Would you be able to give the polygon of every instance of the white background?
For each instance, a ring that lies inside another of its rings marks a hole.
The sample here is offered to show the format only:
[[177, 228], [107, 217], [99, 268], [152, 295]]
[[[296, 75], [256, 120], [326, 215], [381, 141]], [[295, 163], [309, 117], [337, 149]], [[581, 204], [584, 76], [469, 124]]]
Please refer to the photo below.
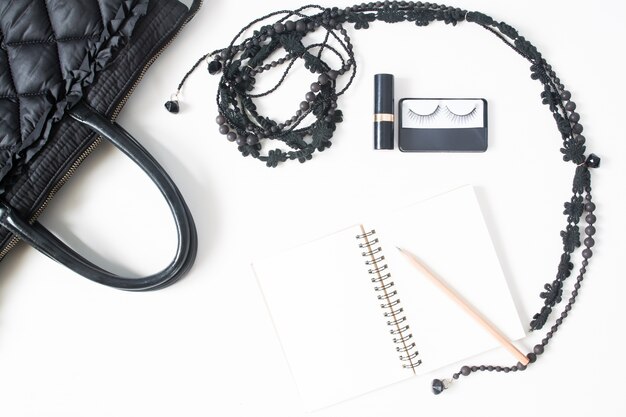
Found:
[[[0, 263], [0, 416], [301, 416], [305, 414], [249, 264], [251, 260], [348, 226], [370, 213], [401, 206], [465, 183], [474, 184], [501, 262], [524, 323], [542, 306], [538, 294], [554, 276], [561, 250], [559, 231], [565, 226], [562, 203], [569, 199], [574, 166], [561, 161], [559, 133], [547, 108], [540, 103], [541, 84], [530, 79], [529, 64], [485, 30], [467, 22], [454, 27], [435, 22], [426, 28], [377, 22], [367, 32], [350, 29], [360, 70], [350, 91], [338, 101], [346, 120], [336, 131], [332, 148], [303, 165], [293, 162], [272, 170], [255, 160], [242, 158], [234, 146], [217, 133], [215, 98], [217, 80], [202, 68], [189, 79], [178, 116], [168, 114], [162, 107], [184, 73], [202, 53], [225, 46], [244, 23], [271, 11], [300, 5], [284, 1], [244, 2], [207, 0], [200, 12], [147, 74], [119, 117], [119, 122], [140, 139], [177, 182], [195, 216], [200, 242], [196, 264], [186, 279], [162, 291], [130, 294], [93, 284], [22, 244]], [[571, 314], [536, 365], [521, 374], [473, 374], [437, 398], [430, 393], [430, 378], [449, 376], [458, 366], [409, 380], [319, 412], [314, 416], [462, 415], [624, 415], [623, 305], [624, 193], [623, 54], [625, 5], [621, 2], [457, 0], [455, 6], [481, 11], [512, 25], [538, 47], [573, 94], [591, 151], [602, 157], [602, 168], [593, 172], [593, 192], [597, 205], [597, 242], [583, 288]], [[93, 260], [118, 272], [149, 273], [167, 264], [174, 251], [174, 229], [165, 203], [141, 171], [110, 146], [101, 146], [51, 204], [41, 221]], [[396, 97], [485, 97], [489, 102], [489, 150], [483, 154], [407, 154], [372, 150], [373, 73], [388, 72], [396, 75]], [[314, 77], [300, 69], [288, 90], [264, 102], [263, 111], [289, 119]], [[473, 363], [509, 364], [512, 359], [500, 349], [478, 357]], [[528, 350], [542, 337], [537, 333], [519, 345]], [[326, 0], [327, 5], [350, 5]]]

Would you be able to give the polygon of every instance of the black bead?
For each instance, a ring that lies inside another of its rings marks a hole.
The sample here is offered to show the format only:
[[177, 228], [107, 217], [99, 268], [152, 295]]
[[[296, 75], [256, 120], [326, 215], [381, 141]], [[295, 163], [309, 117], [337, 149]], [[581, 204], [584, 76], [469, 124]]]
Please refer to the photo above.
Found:
[[518, 362], [516, 366], [518, 370], [522, 371], [528, 368], [527, 367], [527, 366], [523, 364], [520, 362]]
[[305, 111], [307, 111], [308, 110], [310, 106], [308, 101], [302, 101], [300, 104], [300, 110]]
[[596, 228], [593, 226], [590, 225], [585, 228], [585, 234], [589, 236], [593, 236], [596, 232]]
[[171, 113], [175, 114], [179, 112], [179, 104], [177, 100], [170, 100], [165, 103], [165, 108]]
[[293, 31], [296, 27], [296, 23], [290, 20], [287, 20], [284, 25], [286, 30], [289, 31]]
[[574, 133], [578, 134], [582, 133], [583, 129], [583, 126], [581, 124], [577, 123], [573, 125], [572, 130]]
[[235, 132], [231, 131], [226, 136], [227, 140], [231, 142], [234, 142], [237, 138], [237, 134]]
[[316, 82], [315, 82], [311, 84], [310, 88], [311, 92], [315, 92], [313, 93], [320, 91], [320, 83]]
[[329, 70], [327, 74], [330, 79], [335, 81], [339, 74], [336, 70]]
[[326, 84], [330, 81], [330, 77], [325, 73], [321, 74], [320, 74], [318, 78], [318, 83], [324, 85], [322, 84]]
[[220, 52], [220, 57], [224, 60], [226, 60], [230, 55], [230, 51], [227, 49], [225, 49]]
[[544, 346], [539, 344], [538, 344], [534, 346], [533, 350], [534, 354], [539, 355], [541, 355], [544, 351]]
[[584, 245], [589, 248], [593, 247], [595, 245], [595, 241], [592, 237], [588, 237], [584, 239]]
[[575, 138], [576, 143], [580, 144], [584, 144], [586, 140], [586, 138], [582, 135], [577, 135]]
[[590, 213], [585, 217], [585, 221], [589, 224], [594, 224], [596, 221], [596, 217], [595, 215]]
[[592, 153], [586, 158], [585, 165], [590, 168], [598, 168], [600, 165], [601, 158], [596, 155]]
[[246, 143], [249, 145], [254, 145], [258, 143], [259, 141], [258, 137], [254, 134], [251, 134], [247, 136]]
[[279, 22], [278, 22], [273, 25], [273, 27], [274, 31], [279, 34], [285, 31], [285, 25]]
[[432, 390], [435, 395], [437, 395], [444, 391], [445, 390], [445, 386], [443, 382], [439, 379], [434, 379], [432, 382]]
[[567, 111], [574, 111], [576, 108], [576, 103], [572, 101], [568, 101], [564, 106]]
[[587, 212], [593, 212], [596, 208], [595, 204], [591, 202], [587, 202], [584, 207]]
[[305, 32], [307, 29], [307, 24], [303, 21], [298, 21], [296, 24], [296, 28], [295, 26], [296, 31], [301, 32]]
[[316, 96], [313, 92], [308, 92], [307, 94], [306, 92], [305, 99], [310, 102], [311, 102], [315, 100]]
[[561, 93], [561, 99], [565, 100], [569, 100], [571, 97], [571, 93], [567, 90], [566, 90]]
[[230, 130], [228, 126], [224, 124], [219, 126], [219, 132], [224, 135], [225, 135], [230, 132], [228, 131]]
[[537, 358], [535, 354], [533, 353], [528, 353], [527, 356], [528, 360], [529, 358], [529, 363], [533, 363], [535, 362]]
[[470, 367], [466, 366], [463, 366], [460, 371], [462, 375], [467, 376], [471, 373], [471, 371]]
[[582, 254], [583, 258], [587, 259], [591, 258], [593, 254], [592, 250], [591, 250], [587, 248], [582, 251]]
[[572, 112], [569, 116], [568, 118], [570, 121], [575, 123], [579, 121], [580, 119], [580, 115], [578, 113], [574, 112]]
[[236, 144], [240, 146], [241, 146], [247, 143], [247, 141], [246, 137], [242, 136], [243, 135], [238, 135], [236, 140]]
[[219, 61], [215, 60], [212, 60], [208, 65], [208, 72], [212, 75], [216, 74], [221, 71], [222, 67], [222, 65]]
[[216, 118], [216, 122], [218, 125], [222, 125], [225, 124], [226, 120], [226, 118], [222, 115], [218, 115]]

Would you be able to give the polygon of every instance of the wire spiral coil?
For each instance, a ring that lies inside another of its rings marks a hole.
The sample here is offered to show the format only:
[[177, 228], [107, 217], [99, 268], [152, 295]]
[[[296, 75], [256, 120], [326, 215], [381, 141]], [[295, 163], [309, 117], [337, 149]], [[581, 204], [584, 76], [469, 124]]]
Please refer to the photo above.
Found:
[[391, 279], [392, 275], [388, 270], [388, 264], [382, 263], [385, 259], [379, 240], [375, 235], [377, 231], [373, 230], [356, 235], [356, 239], [360, 241], [358, 247], [365, 250], [360, 255], [367, 259], [363, 262], [368, 266], [367, 273], [372, 275], [371, 282], [375, 284], [374, 290], [377, 294], [377, 299], [381, 301], [380, 308], [384, 310], [383, 315], [387, 319], [386, 324], [391, 327], [389, 331], [391, 335], [395, 336], [392, 340], [396, 347], [396, 352], [400, 353], [399, 358], [404, 369], [414, 369], [423, 362], [418, 358], [419, 354], [416, 343], [412, 341], [413, 335], [409, 333], [410, 327], [407, 322], [407, 318], [404, 314], [404, 310], [400, 305], [400, 301], [397, 290], [394, 289], [395, 284]]

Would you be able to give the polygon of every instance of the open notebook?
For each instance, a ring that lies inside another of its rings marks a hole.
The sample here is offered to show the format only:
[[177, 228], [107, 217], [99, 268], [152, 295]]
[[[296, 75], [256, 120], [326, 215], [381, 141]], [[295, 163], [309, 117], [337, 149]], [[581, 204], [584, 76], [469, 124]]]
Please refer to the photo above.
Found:
[[362, 223], [271, 257], [253, 262], [253, 266], [290, 367], [302, 396], [309, 409], [318, 409], [399, 381], [417, 374], [422, 374], [499, 346], [494, 339], [407, 262], [397, 250], [396, 245], [414, 254], [511, 340], [517, 340], [525, 335], [483, 219], [473, 188], [465, 186], [398, 211]]

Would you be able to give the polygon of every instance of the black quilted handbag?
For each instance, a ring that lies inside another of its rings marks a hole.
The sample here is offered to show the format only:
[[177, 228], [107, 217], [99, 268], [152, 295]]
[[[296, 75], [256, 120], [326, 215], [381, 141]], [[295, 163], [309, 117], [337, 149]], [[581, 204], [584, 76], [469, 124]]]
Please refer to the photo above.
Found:
[[[194, 1], [190, 8], [175, 0], [1, 0], [0, 8], [0, 260], [21, 240], [78, 273], [98, 283], [126, 290], [145, 290], [161, 288], [177, 280], [190, 268], [195, 259], [197, 242], [195, 226], [187, 205], [173, 181], [155, 160], [137, 141], [118, 125], [113, 122], [147, 69], [197, 11], [200, 1]], [[81, 163], [102, 140], [108, 140], [142, 168], [156, 184], [166, 200], [174, 217], [179, 241], [174, 259], [163, 271], [147, 277], [127, 278], [110, 273], [80, 256], [36, 221], [50, 200]]]

